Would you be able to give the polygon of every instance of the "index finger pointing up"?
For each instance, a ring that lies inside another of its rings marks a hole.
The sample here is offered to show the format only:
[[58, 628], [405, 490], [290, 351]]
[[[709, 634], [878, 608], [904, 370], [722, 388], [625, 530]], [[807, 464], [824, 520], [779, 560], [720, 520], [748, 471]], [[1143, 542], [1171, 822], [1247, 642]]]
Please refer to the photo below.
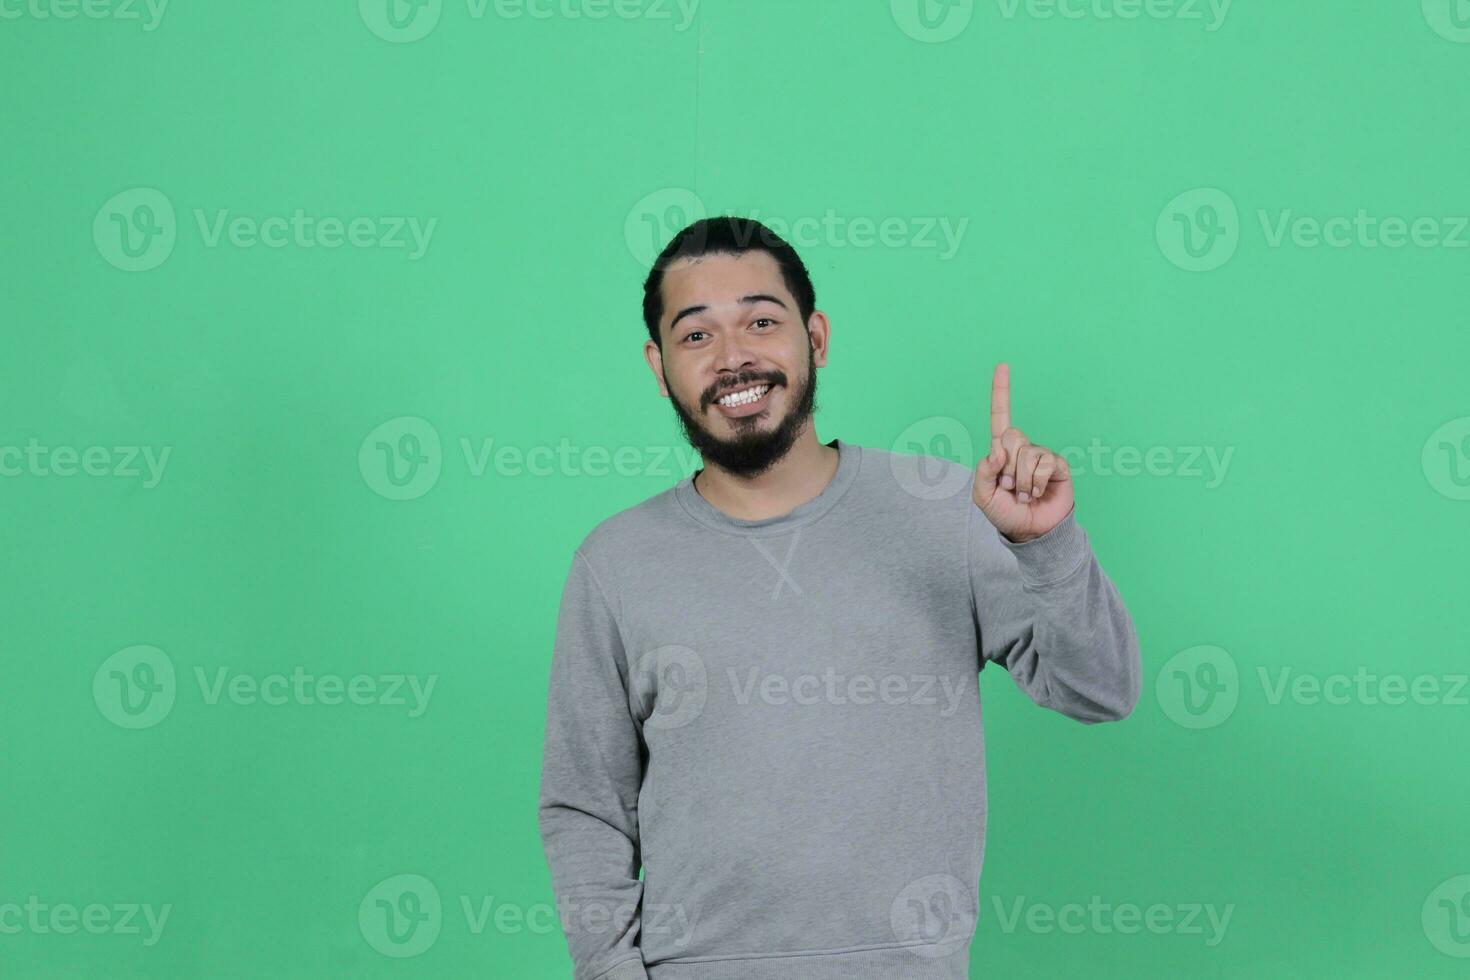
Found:
[[1009, 368], [1007, 363], [1001, 362], [996, 367], [993, 376], [991, 398], [991, 433], [993, 439], [999, 439], [1010, 426], [1010, 389]]

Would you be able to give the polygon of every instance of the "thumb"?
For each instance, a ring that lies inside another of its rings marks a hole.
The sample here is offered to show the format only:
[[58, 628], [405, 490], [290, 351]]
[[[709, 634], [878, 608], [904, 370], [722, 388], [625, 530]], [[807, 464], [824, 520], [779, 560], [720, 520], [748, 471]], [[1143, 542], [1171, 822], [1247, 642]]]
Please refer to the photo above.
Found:
[[993, 438], [989, 455], [979, 461], [976, 471], [976, 485], [978, 490], [983, 491], [987, 498], [995, 491], [1000, 477], [1003, 472], [1007, 459], [1007, 452], [1001, 444], [999, 439]]

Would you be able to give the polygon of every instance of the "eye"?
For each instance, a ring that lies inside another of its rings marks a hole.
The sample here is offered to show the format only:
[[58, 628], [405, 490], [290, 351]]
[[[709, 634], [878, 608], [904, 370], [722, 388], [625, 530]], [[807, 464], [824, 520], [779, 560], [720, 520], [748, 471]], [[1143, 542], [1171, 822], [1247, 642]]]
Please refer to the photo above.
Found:
[[692, 331], [683, 338], [684, 342], [688, 342], [692, 338], [697, 335], [704, 332], [696, 330]]
[[754, 322], [759, 323], [764, 322], [774, 325], [776, 321], [771, 318], [764, 318], [759, 318]]

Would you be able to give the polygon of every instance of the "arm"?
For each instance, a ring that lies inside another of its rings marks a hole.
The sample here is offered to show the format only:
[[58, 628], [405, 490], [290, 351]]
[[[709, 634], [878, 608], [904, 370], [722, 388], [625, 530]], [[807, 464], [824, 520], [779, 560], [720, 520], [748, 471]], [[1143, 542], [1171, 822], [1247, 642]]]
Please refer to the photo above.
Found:
[[1060, 523], [1040, 536], [1017, 544], [1000, 535], [975, 506], [968, 512], [969, 572], [982, 660], [1000, 662], [1034, 702], [1087, 724], [1126, 718], [1138, 701], [1141, 682], [1141, 659], [1135, 627], [1114, 585], [1100, 567], [1083, 530], [1070, 511]]
[[1034, 701], [1085, 723], [1124, 719], [1137, 703], [1141, 682], [1141, 661], [1136, 631], [1117, 591], [1099, 566], [1083, 529], [1076, 523], [1074, 491], [1066, 459], [1035, 443], [1011, 423], [1009, 366], [1002, 362], [993, 373], [991, 398], [991, 452], [977, 463], [967, 527], [969, 574], [982, 660], [1000, 661]]
[[641, 734], [630, 712], [626, 687], [627, 667], [619, 630], [607, 598], [580, 548], [574, 555], [561, 600], [550, 679], [538, 814], [540, 831], [560, 917], [574, 966], [573, 980], [647, 980], [639, 940], [643, 883], [639, 878], [637, 804], [643, 769]]

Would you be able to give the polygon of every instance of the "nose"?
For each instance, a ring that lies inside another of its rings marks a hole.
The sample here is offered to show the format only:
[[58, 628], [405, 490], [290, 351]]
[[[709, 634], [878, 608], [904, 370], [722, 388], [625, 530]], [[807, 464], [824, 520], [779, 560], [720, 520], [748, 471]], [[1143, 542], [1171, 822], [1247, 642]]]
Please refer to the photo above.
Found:
[[723, 331], [716, 341], [715, 364], [717, 369], [739, 372], [754, 365], [755, 361], [749, 338], [743, 331]]

